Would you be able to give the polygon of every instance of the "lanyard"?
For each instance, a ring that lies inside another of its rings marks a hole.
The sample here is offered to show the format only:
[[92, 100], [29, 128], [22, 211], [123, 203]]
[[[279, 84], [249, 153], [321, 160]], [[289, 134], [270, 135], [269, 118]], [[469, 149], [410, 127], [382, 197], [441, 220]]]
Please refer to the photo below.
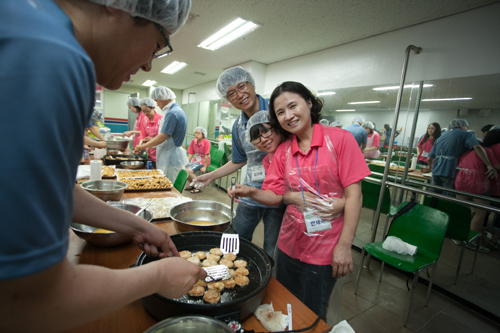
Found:
[[[302, 184], [298, 162], [296, 155], [295, 158], [298, 174], [299, 178], [299, 182], [301, 189], [302, 194], [304, 203], [304, 206], [306, 206], [306, 202]], [[315, 163], [314, 176], [317, 189], [318, 193], [318, 196], [320, 196], [320, 192], [317, 180], [316, 173], [317, 169], [318, 153], [319, 149], [317, 147], [316, 150], [316, 159]]]
[[[152, 138], [156, 136], [157, 135], [152, 135], [149, 129], [151, 128], [150, 125], [152, 122], [149, 121], [149, 117], [147, 120], [146, 129], [146, 131], [148, 135], [148, 136]], [[153, 134], [157, 133], [157, 131], [159, 124], [157, 123], [153, 123]]]

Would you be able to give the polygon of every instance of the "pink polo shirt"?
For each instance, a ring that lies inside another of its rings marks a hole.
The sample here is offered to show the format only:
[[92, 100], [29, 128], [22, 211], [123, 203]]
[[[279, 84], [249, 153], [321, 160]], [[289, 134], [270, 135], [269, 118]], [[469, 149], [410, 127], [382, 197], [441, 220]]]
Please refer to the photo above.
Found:
[[[496, 179], [494, 179], [490, 178], [490, 195], [493, 196], [500, 197], [500, 177]], [[500, 162], [500, 144], [496, 144], [494, 145], [489, 147], [489, 148], [493, 153], [495, 156], [496, 160]], [[496, 164], [494, 162], [490, 160], [493, 166], [494, 165]]]
[[[154, 138], [158, 135], [159, 129], [159, 124], [163, 116], [155, 111], [155, 115], [152, 121], [146, 116], [142, 119], [140, 129], [141, 133], [140, 138], [142, 139], [148, 137]], [[148, 156], [151, 160], [156, 162], [156, 147], [152, 147], [147, 149]]]
[[418, 146], [420, 149], [420, 153], [418, 156], [417, 160], [420, 161], [425, 162], [427, 165], [427, 158], [431, 151], [433, 147], [434, 143], [434, 139], [428, 138], [422, 145], [422, 142], [423, 138], [421, 139], [418, 145]]
[[[490, 182], [486, 175], [486, 166], [474, 150], [463, 153], [459, 160], [459, 170], [455, 182], [455, 188], [460, 191], [477, 194], [482, 194], [490, 190]], [[491, 163], [494, 165], [499, 164], [493, 152], [490, 148], [484, 148]]]
[[[133, 130], [136, 131], [140, 131], [140, 124], [142, 120], [146, 117], [142, 111], [138, 113], [138, 115], [135, 122]], [[133, 147], [135, 148], [139, 143], [142, 138], [140, 137], [140, 133], [139, 135], [135, 135], [133, 139]]]
[[[314, 126], [311, 147], [306, 154], [298, 148], [297, 137], [293, 136], [279, 146], [274, 154], [262, 188], [271, 190], [278, 195], [285, 195], [285, 189], [301, 193], [301, 182], [303, 190], [318, 195], [318, 187], [321, 197], [342, 197], [344, 188], [363, 179], [371, 174], [355, 140], [350, 132], [336, 127], [326, 127], [316, 124]], [[294, 206], [289, 205], [283, 218], [278, 244], [278, 248], [289, 256], [307, 263], [317, 265], [330, 265], [333, 251], [341, 234], [343, 225], [343, 215], [332, 220], [332, 228], [318, 233], [322, 236], [307, 236], [303, 213]]]
[[192, 163], [199, 163], [203, 165], [204, 165], [205, 155], [209, 155], [208, 162], [208, 167], [210, 164], [210, 155], [211, 145], [209, 141], [205, 138], [204, 137], [198, 145], [198, 140], [194, 139], [192, 140], [189, 147], [188, 148], [188, 154], [194, 155], [193, 156], [191, 160]]
[[266, 173], [266, 175], [268, 171], [271, 163], [272, 159], [274, 153], [267, 153], [269, 154], [265, 155], [262, 161], [263, 166]]

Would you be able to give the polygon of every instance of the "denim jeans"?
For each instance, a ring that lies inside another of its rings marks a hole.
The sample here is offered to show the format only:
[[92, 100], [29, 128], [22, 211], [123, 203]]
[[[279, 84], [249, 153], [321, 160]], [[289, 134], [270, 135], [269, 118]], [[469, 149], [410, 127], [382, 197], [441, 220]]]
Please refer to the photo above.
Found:
[[262, 219], [264, 223], [264, 251], [274, 259], [274, 254], [284, 213], [287, 205], [281, 205], [275, 208], [266, 208], [248, 205], [240, 202], [237, 207], [236, 211], [236, 215], [233, 221], [233, 228], [238, 232], [239, 236], [249, 241], [252, 241], [254, 231], [261, 220]]
[[[455, 189], [455, 178], [446, 177], [442, 176], [432, 176], [431, 183], [432, 185], [441, 186], [446, 188]], [[452, 193], [438, 189], [431, 188], [429, 192], [441, 193], [448, 196], [455, 197], [454, 193]]]
[[331, 265], [314, 265], [305, 263], [290, 257], [277, 248], [277, 280], [314, 312], [325, 321], [327, 312], [328, 304], [330, 297], [337, 279], [332, 276], [332, 269]]

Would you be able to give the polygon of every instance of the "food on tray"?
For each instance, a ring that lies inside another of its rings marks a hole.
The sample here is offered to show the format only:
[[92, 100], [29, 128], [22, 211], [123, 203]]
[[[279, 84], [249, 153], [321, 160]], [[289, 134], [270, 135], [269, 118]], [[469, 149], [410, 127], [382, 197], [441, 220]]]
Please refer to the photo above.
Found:
[[212, 260], [217, 262], [219, 261], [221, 257], [211, 253], [207, 254], [207, 260]]
[[218, 281], [216, 282], [212, 282], [208, 283], [208, 286], [207, 286], [209, 290], [214, 289], [216, 289], [220, 291], [223, 291], [225, 287], [224, 288], [224, 283]]
[[[404, 168], [406, 167], [400, 166], [390, 166], [390, 170], [397, 171], [404, 171]], [[410, 168], [409, 167], [408, 172], [412, 172], [415, 170]]]
[[207, 259], [206, 258], [206, 253], [202, 251], [199, 251], [197, 252], [192, 256], [197, 257], [201, 260]]
[[219, 262], [220, 265], [224, 265], [229, 268], [233, 268], [234, 265], [232, 261], [228, 259], [221, 259]]
[[115, 173], [115, 169], [108, 166], [103, 166], [102, 169], [102, 177], [114, 177]]
[[104, 229], [96, 229], [91, 232], [93, 233], [114, 233], [116, 232]]
[[202, 264], [203, 267], [210, 267], [215, 266], [217, 265], [217, 261], [208, 259], [207, 259], [203, 261]]
[[[129, 199], [122, 201], [125, 203], [131, 204], [143, 207], [148, 204], [151, 204], [147, 209], [153, 213], [153, 219], [165, 218], [169, 217], [168, 212], [169, 208], [176, 205], [187, 201], [191, 201], [191, 198], [181, 197], [164, 197], [162, 198], [137, 198]], [[203, 257], [199, 259], [204, 259]]]
[[163, 177], [154, 176], [150, 178], [120, 178], [120, 181], [127, 183], [129, 185], [127, 190], [139, 190], [168, 189], [174, 186], [168, 178]]
[[224, 255], [223, 258], [224, 259], [230, 260], [233, 261], [236, 259], [236, 255], [232, 253], [228, 253]]
[[232, 278], [229, 279], [220, 281], [224, 284], [225, 289], [232, 289], [234, 288], [236, 284], [234, 279]]
[[210, 253], [218, 256], [221, 257], [223, 254], [220, 248], [212, 248], [211, 250], [210, 248]]
[[142, 170], [140, 171], [117, 171], [117, 174], [121, 177], [143, 177], [159, 175], [163, 175], [161, 171], [159, 170]]
[[243, 267], [240, 267], [236, 269], [235, 272], [238, 275], [247, 275], [249, 274], [249, 270], [248, 269]]
[[201, 262], [199, 258], [194, 256], [192, 257], [187, 258], [187, 260], [199, 266]]
[[247, 262], [244, 260], [237, 260], [235, 261], [234, 262], [234, 266], [238, 268], [242, 267], [243, 268], [247, 267]]

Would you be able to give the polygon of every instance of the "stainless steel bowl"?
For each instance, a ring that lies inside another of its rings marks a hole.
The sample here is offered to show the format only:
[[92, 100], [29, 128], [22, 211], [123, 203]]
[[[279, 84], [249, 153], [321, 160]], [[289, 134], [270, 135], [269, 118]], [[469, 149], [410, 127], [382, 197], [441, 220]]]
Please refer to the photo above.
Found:
[[121, 139], [113, 137], [111, 139], [107, 140], [106, 139], [107, 147], [108, 151], [113, 150], [125, 151], [128, 146], [129, 142], [131, 142], [131, 140], [125, 139]]
[[122, 162], [119, 164], [123, 167], [121, 168], [130, 169], [138, 169], [143, 168], [144, 164], [144, 162], [140, 161], [124, 161], [126, 162]]
[[[223, 232], [228, 227], [231, 213], [235, 216], [235, 211], [231, 212], [231, 208], [227, 205], [213, 201], [194, 200], [179, 204], [170, 208], [168, 213], [174, 221], [174, 225], [178, 233], [192, 231], [216, 231]], [[215, 225], [193, 225], [186, 222], [199, 221], [215, 222]]]
[[211, 333], [234, 333], [234, 330], [230, 329], [227, 324], [212, 317], [200, 315], [188, 315], [184, 316], [172, 317], [159, 322], [148, 329], [143, 333], [176, 333], [180, 332], [187, 333], [196, 333], [200, 332]]
[[[71, 223], [70, 227], [77, 236], [85, 240], [89, 244], [100, 247], [111, 247], [121, 245], [129, 242], [133, 239], [131, 237], [118, 233], [114, 232], [108, 233], [93, 233], [94, 229], [95, 230], [99, 228], [77, 223]], [[116, 203], [110, 202], [109, 204], [118, 208], [129, 211], [136, 214], [142, 207], [128, 204]], [[145, 219], [149, 222], [153, 219], [153, 213], [146, 209], [139, 216]]]
[[121, 199], [125, 190], [128, 186], [128, 184], [121, 182], [113, 180], [99, 180], [95, 181], [87, 181], [82, 183], [81, 186], [88, 192], [99, 198], [104, 201], [117, 201]]

